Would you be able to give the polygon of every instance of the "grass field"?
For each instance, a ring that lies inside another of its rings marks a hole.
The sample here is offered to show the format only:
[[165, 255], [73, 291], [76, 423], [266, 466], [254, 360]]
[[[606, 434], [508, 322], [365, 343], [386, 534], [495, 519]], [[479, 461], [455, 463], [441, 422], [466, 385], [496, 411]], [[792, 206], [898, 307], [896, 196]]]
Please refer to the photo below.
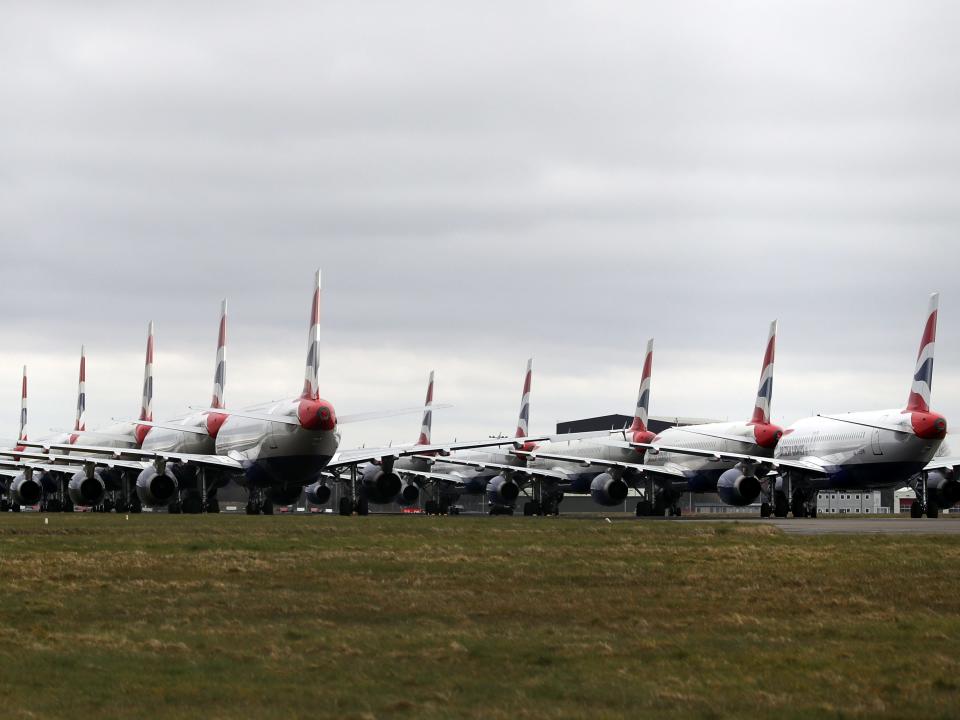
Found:
[[167, 516], [54, 515], [45, 527], [42, 515], [0, 515], [0, 716], [7, 718], [148, 717], [152, 718], [429, 717], [559, 718], [600, 717], [957, 717], [960, 713], [960, 537], [895, 536], [787, 537], [762, 524], [486, 518]]

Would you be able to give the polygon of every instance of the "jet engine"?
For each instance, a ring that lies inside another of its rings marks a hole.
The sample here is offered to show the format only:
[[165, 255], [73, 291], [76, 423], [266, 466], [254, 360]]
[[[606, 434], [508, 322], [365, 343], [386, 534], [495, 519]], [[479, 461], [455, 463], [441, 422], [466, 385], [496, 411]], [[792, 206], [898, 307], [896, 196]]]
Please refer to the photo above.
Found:
[[608, 507], [618, 505], [624, 502], [628, 493], [628, 486], [622, 479], [616, 478], [608, 473], [602, 473], [594, 478], [591, 483], [590, 490], [591, 497], [597, 504]]
[[417, 485], [405, 479], [402, 482], [401, 488], [396, 501], [403, 506], [411, 506], [418, 502], [420, 495], [420, 490]]
[[361, 480], [367, 499], [375, 503], [384, 504], [392, 502], [401, 490], [403, 484], [399, 476], [392, 471], [386, 472], [380, 465], [370, 464], [363, 469]]
[[519, 488], [518, 484], [504, 475], [500, 475], [489, 481], [486, 489], [489, 503], [497, 505], [512, 505], [516, 500], [519, 495]]
[[164, 507], [169, 504], [178, 497], [178, 482], [172, 468], [168, 466], [161, 473], [154, 467], [149, 467], [141, 471], [137, 479], [136, 486], [137, 495], [143, 505]]
[[754, 502], [761, 493], [761, 486], [759, 480], [754, 476], [747, 476], [738, 468], [733, 468], [724, 472], [717, 481], [717, 492], [724, 503], [735, 506], [746, 506]]
[[68, 493], [73, 504], [77, 506], [93, 506], [98, 505], [103, 501], [106, 491], [106, 486], [101, 469], [97, 468], [90, 477], [85, 471], [78, 471], [70, 480], [68, 484]]
[[318, 481], [306, 487], [306, 497], [309, 502], [314, 505], [324, 505], [329, 502], [332, 493], [330, 487]]
[[960, 500], [960, 483], [955, 479], [950, 478], [942, 471], [936, 470], [927, 473], [927, 488], [928, 500], [934, 503], [942, 509], [950, 508]]
[[34, 472], [30, 473], [22, 473], [14, 478], [9, 487], [9, 495], [12, 503], [18, 505], [35, 505], [40, 501], [43, 495], [43, 488], [39, 472]]

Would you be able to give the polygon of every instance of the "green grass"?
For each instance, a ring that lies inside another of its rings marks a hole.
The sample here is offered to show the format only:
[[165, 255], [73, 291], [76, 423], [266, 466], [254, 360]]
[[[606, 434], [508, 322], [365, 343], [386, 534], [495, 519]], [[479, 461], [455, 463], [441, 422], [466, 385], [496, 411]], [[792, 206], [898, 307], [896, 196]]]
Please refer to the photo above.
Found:
[[484, 518], [369, 517], [123, 516], [80, 515], [41, 517], [0, 515], [0, 716], [7, 718], [147, 717], [152, 718], [428, 717], [506, 718], [653, 717], [957, 717], [960, 705], [960, 537], [899, 535], [788, 537], [762, 524]]

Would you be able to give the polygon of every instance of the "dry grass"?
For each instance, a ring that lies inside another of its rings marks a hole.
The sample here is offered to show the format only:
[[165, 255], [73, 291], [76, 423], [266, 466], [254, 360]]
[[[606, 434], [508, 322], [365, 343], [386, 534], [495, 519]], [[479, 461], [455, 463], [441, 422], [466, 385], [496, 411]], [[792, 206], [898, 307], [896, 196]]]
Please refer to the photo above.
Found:
[[217, 718], [364, 717], [569, 718], [586, 717], [811, 717], [954, 717], [960, 704], [960, 540], [949, 537], [883, 536], [786, 537], [760, 524], [572, 521], [516, 518], [311, 517], [53, 516], [47, 527], [37, 515], [3, 515], [0, 526], [0, 716], [16, 718], [84, 717]]

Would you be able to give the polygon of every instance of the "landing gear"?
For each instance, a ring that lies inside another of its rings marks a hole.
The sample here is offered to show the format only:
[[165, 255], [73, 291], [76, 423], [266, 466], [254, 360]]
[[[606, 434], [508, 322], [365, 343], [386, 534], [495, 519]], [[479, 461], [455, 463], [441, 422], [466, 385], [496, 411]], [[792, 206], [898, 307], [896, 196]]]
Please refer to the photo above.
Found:
[[782, 518], [786, 518], [789, 511], [789, 505], [786, 494], [781, 491], [775, 491], [774, 498], [773, 513], [775, 517]]
[[806, 517], [807, 514], [804, 499], [804, 495], [803, 491], [798, 489], [793, 492], [792, 505], [793, 516], [796, 518]]
[[760, 512], [761, 518], [770, 518], [772, 510], [771, 505], [768, 501], [761, 504]]
[[507, 515], [512, 516], [514, 513], [514, 508], [508, 506], [498, 505], [491, 505], [489, 512], [490, 516], [503, 515]]
[[206, 512], [212, 514], [220, 513], [220, 507], [218, 498], [215, 496], [207, 500], [206, 505]]
[[366, 498], [361, 497], [356, 504], [356, 511], [358, 516], [367, 516], [369, 513], [369, 507], [368, 502]]
[[647, 517], [653, 515], [653, 504], [648, 500], [639, 500], [636, 506], [636, 517]]
[[181, 495], [180, 503], [183, 514], [201, 514], [203, 510], [203, 504], [201, 496], [196, 490], [185, 490]]
[[929, 518], [937, 518], [939, 509], [934, 502], [931, 501], [927, 491], [927, 477], [925, 473], [922, 473], [913, 477], [908, 483], [915, 493], [915, 499], [911, 506], [910, 511], [911, 518], [917, 519], [921, 518], [925, 515]]
[[339, 508], [338, 508], [340, 516], [351, 516], [353, 511], [353, 503], [349, 497], [341, 497], [339, 501]]
[[264, 515], [274, 515], [274, 505], [273, 501], [268, 498], [265, 498], [262, 503], [261, 508], [261, 513]]

